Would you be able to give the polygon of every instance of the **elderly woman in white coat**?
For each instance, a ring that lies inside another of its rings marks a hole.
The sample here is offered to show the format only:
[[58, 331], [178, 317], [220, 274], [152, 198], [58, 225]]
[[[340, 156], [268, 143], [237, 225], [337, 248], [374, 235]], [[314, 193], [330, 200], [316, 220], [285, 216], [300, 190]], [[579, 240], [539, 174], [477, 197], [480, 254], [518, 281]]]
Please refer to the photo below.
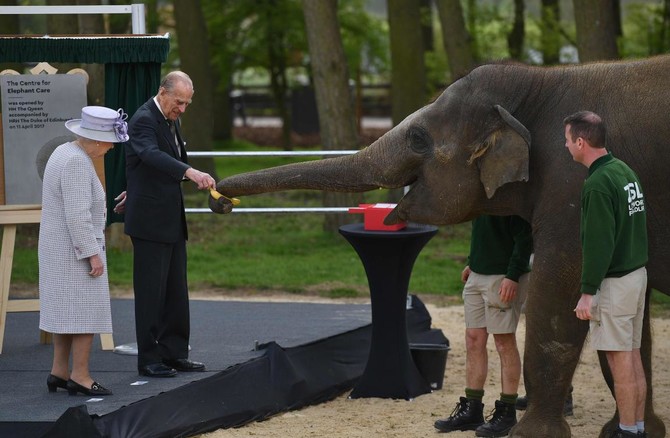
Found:
[[[106, 221], [106, 208], [105, 191], [95, 171], [93, 159], [101, 157], [113, 147], [115, 143], [128, 141], [126, 117], [122, 110], [116, 111], [104, 107], [90, 106], [82, 109], [82, 118], [67, 121], [64, 126], [78, 137], [75, 141], [63, 144], [56, 148], [49, 158], [44, 171], [42, 199], [42, 214], [38, 244], [40, 311], [40, 329], [53, 334], [54, 355], [51, 372], [47, 379], [48, 390], [53, 393], [59, 388], [66, 389], [70, 395], [81, 394], [99, 396], [113, 393], [92, 379], [89, 370], [89, 359], [94, 333], [112, 333], [111, 312], [105, 250], [104, 230]], [[69, 356], [72, 355], [72, 370], [69, 370]]]

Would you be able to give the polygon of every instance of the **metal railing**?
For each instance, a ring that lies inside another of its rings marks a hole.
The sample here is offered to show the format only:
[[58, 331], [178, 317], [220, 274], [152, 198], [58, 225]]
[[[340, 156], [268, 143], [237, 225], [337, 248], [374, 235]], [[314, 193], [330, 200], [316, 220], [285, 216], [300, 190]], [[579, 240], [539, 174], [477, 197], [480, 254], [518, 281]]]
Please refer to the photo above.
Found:
[[[146, 28], [144, 19], [145, 15], [145, 5], [141, 3], [128, 5], [88, 5], [68, 6], [64, 5], [46, 6], [0, 6], [0, 15], [24, 15], [29, 14], [33, 15], [58, 14], [74, 15], [85, 14], [131, 14], [132, 34], [146, 34]], [[107, 37], [103, 33], [100, 37]]]
[[[250, 157], [265, 156], [288, 157], [303, 156], [321, 156], [328, 157], [350, 155], [359, 152], [359, 150], [321, 150], [319, 151], [192, 151], [188, 152], [188, 157], [235, 157], [246, 156]], [[350, 207], [297, 207], [293, 208], [289, 207], [265, 208], [260, 207], [252, 208], [241, 208], [235, 207], [232, 212], [235, 213], [336, 213], [347, 213]], [[208, 208], [186, 208], [186, 213], [205, 214], [213, 212]]]

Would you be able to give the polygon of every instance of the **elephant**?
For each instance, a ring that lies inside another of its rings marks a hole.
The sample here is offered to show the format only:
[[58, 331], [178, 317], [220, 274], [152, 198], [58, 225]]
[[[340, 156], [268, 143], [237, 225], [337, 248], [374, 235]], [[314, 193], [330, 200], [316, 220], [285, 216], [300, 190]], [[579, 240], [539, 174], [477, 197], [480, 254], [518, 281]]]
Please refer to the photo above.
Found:
[[[380, 188], [411, 187], [385, 219], [386, 225], [404, 221], [437, 225], [454, 224], [472, 220], [479, 215], [519, 215], [531, 224], [535, 251], [526, 304], [526, 334], [523, 375], [530, 405], [509, 436], [562, 438], [571, 436], [569, 425], [562, 416], [562, 408], [588, 332], [588, 322], [578, 320], [573, 311], [578, 300], [581, 270], [580, 225], [580, 194], [588, 169], [574, 161], [565, 146], [563, 117], [584, 109], [599, 113], [608, 127], [608, 150], [628, 164], [639, 175], [646, 198], [649, 242], [648, 285], [642, 353], [648, 384], [647, 404], [645, 418], [648, 437], [665, 437], [665, 424], [654, 412], [652, 401], [651, 348], [648, 307], [651, 288], [670, 294], [670, 189], [670, 55], [639, 60], [614, 61], [547, 67], [505, 63], [483, 64], [448, 86], [435, 100], [411, 114], [376, 141], [352, 155], [286, 165], [231, 176], [217, 182], [217, 190], [228, 197], [294, 189], [309, 189], [355, 193]], [[218, 214], [232, 210], [229, 200], [209, 198], [209, 208]], [[608, 436], [618, 423], [616, 409], [612, 419], [602, 427], [600, 437]], [[601, 354], [602, 371], [612, 391], [611, 375]]]

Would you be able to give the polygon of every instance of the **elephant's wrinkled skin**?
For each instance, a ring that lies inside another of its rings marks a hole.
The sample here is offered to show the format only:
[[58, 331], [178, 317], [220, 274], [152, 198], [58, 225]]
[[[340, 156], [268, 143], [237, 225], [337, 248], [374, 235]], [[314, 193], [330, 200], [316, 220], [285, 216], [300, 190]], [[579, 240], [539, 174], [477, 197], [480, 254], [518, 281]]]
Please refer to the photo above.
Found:
[[[578, 299], [581, 258], [579, 239], [580, 191], [588, 170], [573, 160], [565, 147], [563, 117], [580, 110], [593, 110], [602, 116], [609, 128], [609, 149], [633, 168], [641, 178], [648, 208], [649, 247], [648, 286], [670, 294], [670, 226], [670, 73], [670, 55], [641, 61], [604, 63], [549, 68], [508, 65], [483, 65], [447, 88], [437, 100], [412, 114], [373, 144], [354, 155], [277, 167], [230, 177], [218, 182], [217, 189], [227, 197], [300, 188], [350, 192], [368, 191], [379, 187], [396, 188], [411, 184], [411, 188], [387, 219], [387, 223], [403, 220], [440, 225], [468, 221], [480, 214], [519, 215], [531, 222], [536, 250], [527, 305], [527, 330], [524, 357], [524, 381], [532, 404], [509, 436], [516, 437], [570, 437], [570, 430], [562, 415], [562, 405], [579, 358], [589, 324], [578, 320], [572, 312]], [[653, 413], [651, 384], [649, 385], [646, 421], [648, 436], [655, 438], [665, 436], [665, 425]], [[650, 340], [647, 316], [642, 358], [650, 380]], [[210, 199], [210, 209], [222, 213], [225, 201]], [[584, 410], [595, 400], [584, 400]], [[603, 430], [613, 427], [616, 416]]]

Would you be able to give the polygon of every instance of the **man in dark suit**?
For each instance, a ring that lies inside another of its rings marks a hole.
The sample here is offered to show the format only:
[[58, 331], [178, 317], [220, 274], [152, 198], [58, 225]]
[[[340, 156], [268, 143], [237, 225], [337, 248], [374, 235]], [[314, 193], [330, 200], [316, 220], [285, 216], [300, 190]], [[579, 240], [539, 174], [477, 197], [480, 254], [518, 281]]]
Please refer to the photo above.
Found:
[[188, 165], [185, 144], [181, 137], [179, 118], [191, 102], [194, 91], [192, 81], [185, 73], [177, 71], [168, 74], [161, 83], [157, 95], [141, 106], [130, 120], [129, 127], [132, 140], [126, 147], [126, 169], [127, 185], [126, 196], [121, 195], [115, 211], [125, 213], [125, 232], [131, 237], [134, 251], [134, 283], [136, 334], [138, 347], [138, 370], [140, 375], [155, 377], [173, 377], [180, 371], [204, 371], [205, 365], [188, 359], [190, 322], [186, 267], [186, 251], [187, 229], [181, 183], [184, 179], [194, 182], [201, 190], [215, 188], [215, 181], [211, 176]]

